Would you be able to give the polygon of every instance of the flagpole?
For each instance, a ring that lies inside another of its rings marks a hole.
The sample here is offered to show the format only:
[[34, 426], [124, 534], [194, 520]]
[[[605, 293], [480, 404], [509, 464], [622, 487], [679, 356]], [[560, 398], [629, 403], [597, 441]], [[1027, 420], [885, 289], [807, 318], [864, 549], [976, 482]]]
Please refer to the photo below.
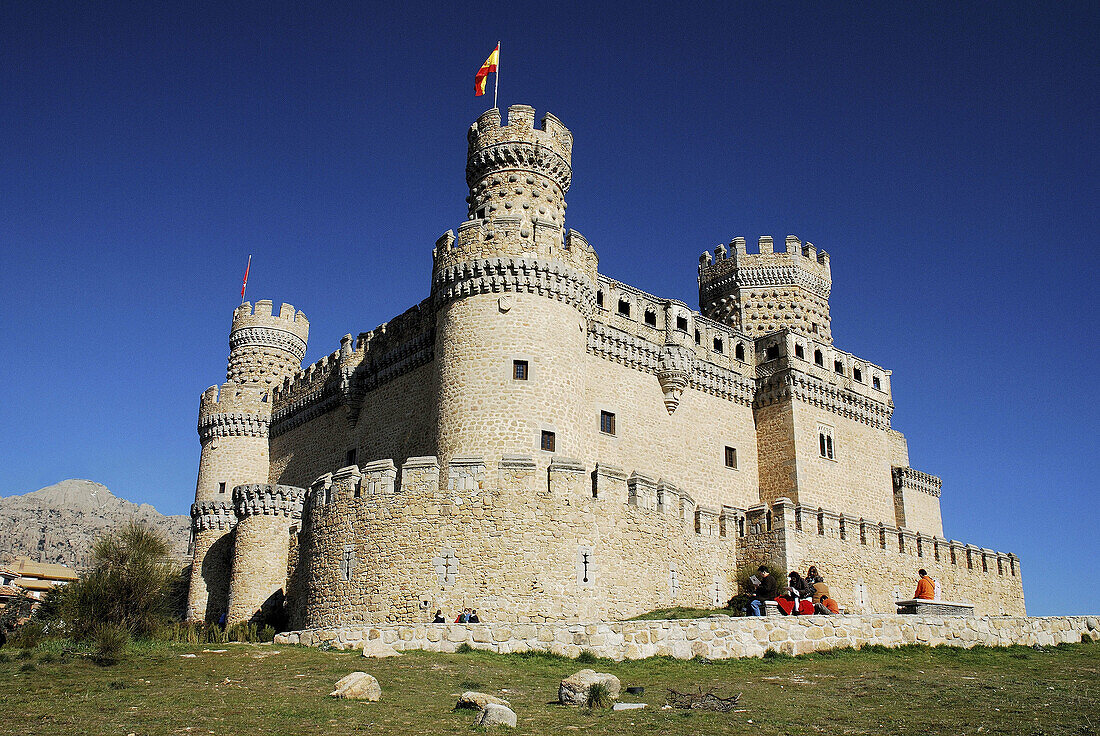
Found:
[[241, 303], [243, 306], [245, 299], [245, 294], [250, 267], [251, 258], [251, 254], [249, 254], [248, 259], [246, 266], [246, 271], [243, 282], [242, 286], [241, 297]]
[[498, 41], [497, 50], [497, 69], [495, 74], [494, 97], [494, 108], [497, 108], [497, 99], [499, 87], [499, 76], [500, 56], [499, 52], [500, 48], [500, 41]]

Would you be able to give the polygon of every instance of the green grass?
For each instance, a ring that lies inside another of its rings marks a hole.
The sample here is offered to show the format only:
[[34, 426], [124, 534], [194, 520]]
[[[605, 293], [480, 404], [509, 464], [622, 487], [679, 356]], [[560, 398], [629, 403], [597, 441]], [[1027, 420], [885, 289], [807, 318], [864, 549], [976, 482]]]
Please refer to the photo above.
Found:
[[[240, 735], [472, 734], [474, 712], [451, 711], [460, 692], [470, 685], [508, 699], [520, 718], [517, 733], [654, 734], [937, 734], [1100, 734], [1100, 644], [1065, 645], [1040, 651], [1023, 647], [967, 650], [915, 647], [820, 653], [799, 657], [703, 662], [660, 658], [618, 663], [601, 660], [595, 668], [617, 674], [624, 688], [623, 699], [649, 702], [647, 709], [617, 712], [554, 705], [560, 679], [587, 665], [552, 655], [499, 655], [478, 651], [447, 655], [414, 651], [382, 660], [365, 660], [356, 652], [322, 651], [300, 647], [237, 643], [219, 645], [143, 644], [113, 667], [96, 666], [87, 652], [51, 642], [32, 652], [32, 658], [0, 660], [0, 734], [199, 734]], [[668, 687], [684, 692], [699, 687], [725, 696], [742, 693], [738, 712], [724, 714], [661, 709]], [[336, 680], [357, 669], [376, 675], [383, 688], [382, 701], [374, 704], [327, 698]], [[636, 699], [624, 693], [628, 685], [645, 685], [645, 695]]]
[[627, 619], [632, 621], [641, 620], [695, 619], [708, 617], [715, 614], [731, 616], [737, 615], [734, 610], [726, 608], [705, 609], [701, 608], [671, 607], [673, 608], [658, 609]]

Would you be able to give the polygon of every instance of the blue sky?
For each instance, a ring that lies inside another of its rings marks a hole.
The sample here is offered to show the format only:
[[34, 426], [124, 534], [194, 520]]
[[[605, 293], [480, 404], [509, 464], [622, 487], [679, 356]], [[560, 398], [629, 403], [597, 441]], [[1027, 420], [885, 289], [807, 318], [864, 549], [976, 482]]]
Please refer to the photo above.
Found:
[[1085, 583], [1100, 563], [1097, 496], [1096, 316], [1100, 6], [1095, 3], [792, 3], [652, 4], [421, 4], [33, 3], [0, 6], [0, 377], [9, 389], [0, 405], [0, 495], [25, 492], [70, 477], [92, 478], [124, 497], [183, 514], [192, 501], [199, 448], [195, 428], [199, 392], [224, 377], [228, 327], [246, 257], [254, 254], [248, 296], [294, 303], [311, 318], [310, 361], [337, 348], [340, 335], [371, 329], [427, 295], [434, 239], [465, 218], [465, 129], [492, 101], [472, 96], [473, 74], [501, 39], [501, 105], [526, 103], [559, 116], [576, 136], [568, 225], [582, 232], [599, 252], [602, 272], [657, 294], [695, 303], [697, 254], [734, 236], [797, 235], [832, 253], [832, 328], [837, 345], [893, 370], [894, 425], [909, 437], [912, 465], [942, 477], [945, 535], [1021, 556], [1029, 613], [1100, 612], [1100, 587]]

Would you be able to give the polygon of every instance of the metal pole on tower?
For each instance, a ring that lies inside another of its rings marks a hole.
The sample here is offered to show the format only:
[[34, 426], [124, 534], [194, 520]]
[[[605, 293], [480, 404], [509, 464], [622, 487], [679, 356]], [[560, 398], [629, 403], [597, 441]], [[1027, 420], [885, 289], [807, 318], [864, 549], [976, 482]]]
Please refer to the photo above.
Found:
[[497, 60], [494, 89], [494, 108], [497, 108], [497, 101], [499, 86], [499, 76], [500, 56], [499, 52], [500, 48], [500, 41], [498, 41], [497, 50]]

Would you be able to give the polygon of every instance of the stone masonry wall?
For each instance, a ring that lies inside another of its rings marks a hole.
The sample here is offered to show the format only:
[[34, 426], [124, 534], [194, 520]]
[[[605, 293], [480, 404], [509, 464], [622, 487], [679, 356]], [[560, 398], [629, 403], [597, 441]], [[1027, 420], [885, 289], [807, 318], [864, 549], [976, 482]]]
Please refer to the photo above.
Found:
[[1100, 616], [1048, 617], [936, 617], [885, 615], [860, 615], [733, 618], [721, 615], [695, 620], [574, 623], [542, 623], [426, 624], [370, 626], [293, 631], [275, 636], [275, 644], [318, 646], [326, 643], [338, 649], [360, 649], [369, 641], [380, 641], [400, 651], [417, 650], [455, 652], [460, 645], [501, 653], [546, 651], [574, 658], [583, 651], [618, 661], [656, 656], [719, 659], [763, 656], [769, 649], [795, 655], [840, 648], [859, 648], [871, 645], [893, 647], [911, 644], [968, 648], [975, 646], [1049, 646], [1100, 639]]
[[527, 621], [629, 616], [666, 605], [707, 606], [724, 603], [732, 593], [731, 571], [735, 568], [735, 538], [720, 536], [717, 515], [697, 514], [693, 501], [665, 490], [659, 498], [654, 480], [632, 478], [619, 469], [595, 469], [560, 459], [540, 471], [531, 457], [510, 457], [488, 464], [480, 458], [455, 458], [442, 475], [434, 458], [412, 458], [403, 466], [399, 483], [396, 468], [387, 460], [342, 470], [313, 484], [303, 515], [299, 569], [305, 590], [303, 625], [344, 627], [359, 622], [416, 621], [440, 607], [448, 613], [470, 606], [497, 620]]

